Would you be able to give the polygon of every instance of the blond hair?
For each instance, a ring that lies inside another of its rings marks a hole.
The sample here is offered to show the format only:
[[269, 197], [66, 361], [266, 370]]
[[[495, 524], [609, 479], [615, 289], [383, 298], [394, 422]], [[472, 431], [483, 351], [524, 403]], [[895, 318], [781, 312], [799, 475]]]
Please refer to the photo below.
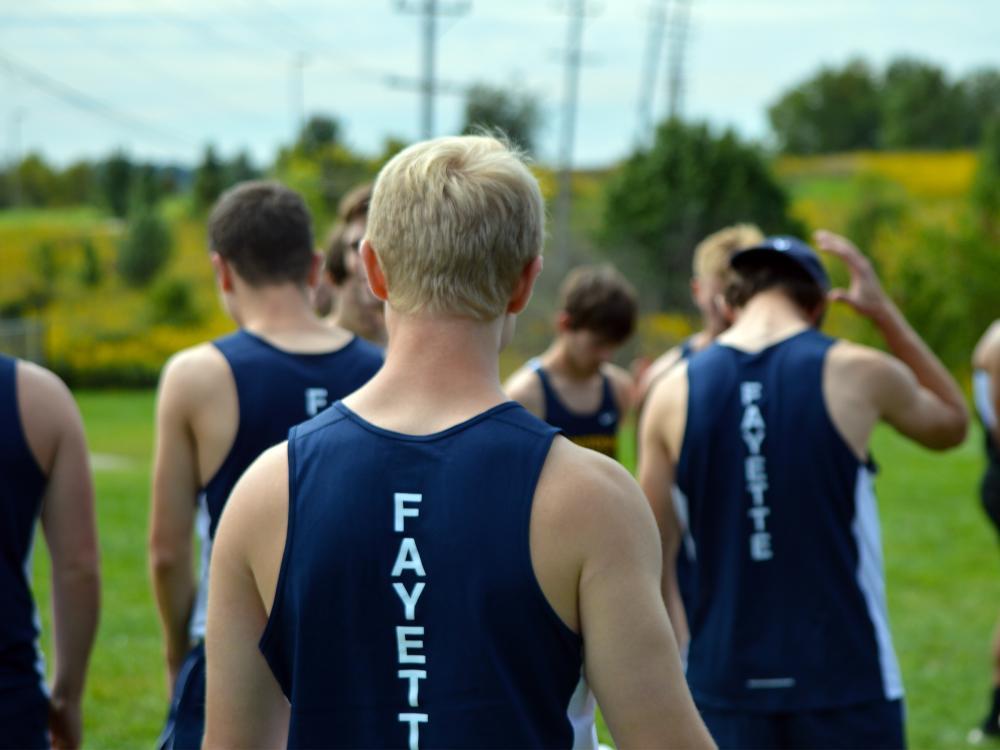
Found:
[[389, 305], [401, 313], [423, 312], [454, 315], [484, 321], [493, 320], [504, 313], [518, 279], [525, 266], [541, 253], [544, 234], [544, 205], [539, 186], [517, 151], [493, 137], [455, 136], [418, 143], [397, 154], [378, 174], [370, 207], [367, 234], [386, 279]]
[[755, 224], [738, 224], [718, 230], [704, 239], [696, 246], [693, 259], [693, 271], [696, 278], [703, 279], [716, 279], [723, 280], [727, 278], [730, 266], [730, 258], [736, 252], [760, 243], [766, 238]]

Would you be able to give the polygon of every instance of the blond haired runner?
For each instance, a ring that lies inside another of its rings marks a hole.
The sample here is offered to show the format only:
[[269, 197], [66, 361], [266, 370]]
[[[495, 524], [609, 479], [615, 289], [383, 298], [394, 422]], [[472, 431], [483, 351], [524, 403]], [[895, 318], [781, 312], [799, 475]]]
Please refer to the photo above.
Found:
[[702, 329], [681, 343], [661, 355], [647, 368], [642, 372], [637, 381], [636, 394], [637, 404], [640, 409], [653, 383], [677, 364], [708, 345], [730, 326], [729, 314], [725, 308], [723, 297], [725, 285], [730, 274], [729, 261], [733, 253], [756, 244], [764, 239], [763, 233], [754, 224], [738, 224], [721, 229], [706, 237], [696, 246], [693, 258], [693, 275], [690, 282], [691, 295], [702, 317]]
[[387, 301], [389, 344], [385, 366], [367, 386], [291, 433], [288, 442], [263, 454], [235, 488], [217, 537], [209, 601], [207, 747], [482, 747], [595, 747], [592, 689], [619, 746], [708, 747], [712, 745], [691, 701], [659, 591], [660, 551], [654, 520], [636, 484], [616, 462], [571, 443], [504, 395], [500, 385], [498, 355], [540, 272], [544, 214], [538, 184], [518, 157], [495, 139], [467, 135], [412, 145], [387, 164], [377, 181], [362, 255], [374, 293]]

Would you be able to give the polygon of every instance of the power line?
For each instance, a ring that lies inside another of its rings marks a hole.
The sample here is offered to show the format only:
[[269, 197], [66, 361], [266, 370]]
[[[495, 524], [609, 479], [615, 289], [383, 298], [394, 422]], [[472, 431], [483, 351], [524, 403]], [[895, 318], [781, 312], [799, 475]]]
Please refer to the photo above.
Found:
[[570, 224], [572, 205], [572, 173], [579, 80], [582, 61], [582, 40], [585, 19], [594, 12], [588, 9], [586, 0], [569, 0], [567, 38], [564, 61], [564, 94], [562, 123], [559, 147], [559, 188], [556, 204], [556, 264], [568, 262], [570, 245]]
[[190, 146], [195, 145], [195, 141], [188, 136], [166, 128], [130, 114], [119, 111], [106, 103], [70, 85], [60, 81], [43, 72], [15, 60], [5, 53], [0, 53], [0, 66], [6, 69], [8, 73], [68, 104], [82, 110], [115, 122], [128, 128], [153, 135], [162, 140], [168, 140]]
[[427, 139], [433, 137], [434, 127], [434, 101], [438, 88], [435, 66], [437, 27], [438, 15], [461, 15], [468, 11], [472, 0], [462, 0], [444, 8], [435, 0], [420, 0], [419, 4], [414, 6], [409, 5], [406, 0], [396, 0], [395, 4], [398, 11], [423, 14], [422, 59], [422, 80], [419, 87], [422, 92], [422, 101], [420, 122], [422, 138]]

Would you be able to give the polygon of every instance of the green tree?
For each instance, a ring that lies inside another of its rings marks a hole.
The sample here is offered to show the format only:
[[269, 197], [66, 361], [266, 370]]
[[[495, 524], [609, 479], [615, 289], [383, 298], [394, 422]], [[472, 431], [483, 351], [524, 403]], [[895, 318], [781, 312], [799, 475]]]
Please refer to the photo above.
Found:
[[193, 287], [189, 281], [178, 278], [165, 278], [157, 281], [150, 290], [148, 297], [149, 320], [153, 324], [164, 324], [179, 327], [189, 327], [199, 324], [204, 318], [196, 302]]
[[780, 147], [784, 152], [805, 154], [876, 148], [880, 117], [878, 84], [875, 76], [864, 61], [854, 60], [841, 69], [825, 68], [784, 95], [768, 109], [768, 115]]
[[880, 141], [883, 147], [890, 149], [925, 148], [948, 148], [962, 145], [963, 141], [965, 108], [959, 88], [950, 83], [942, 69], [932, 64], [908, 58], [903, 58], [892, 62], [886, 71], [882, 86], [882, 108]]
[[986, 236], [995, 240], [1000, 238], [1000, 114], [996, 114], [988, 121], [984, 128], [982, 143], [979, 151], [978, 166], [973, 182], [971, 194], [971, 203], [982, 232]]
[[97, 250], [91, 238], [86, 236], [81, 242], [81, 263], [79, 273], [79, 282], [85, 286], [93, 288], [99, 285], [103, 278], [103, 270]]
[[674, 120], [661, 124], [651, 147], [636, 151], [609, 181], [605, 196], [605, 211], [601, 233], [602, 244], [617, 257], [630, 258], [633, 266], [654, 284], [660, 304], [683, 306], [689, 305], [687, 288], [692, 254], [696, 243], [713, 231], [736, 222], [756, 222], [766, 234], [803, 232], [802, 226], [788, 215], [788, 196], [774, 178], [758, 149], [741, 141], [730, 130], [716, 136], [705, 124], [687, 124]]
[[206, 147], [201, 163], [196, 170], [194, 180], [194, 202], [196, 210], [200, 212], [210, 208], [227, 186], [226, 181], [225, 168], [215, 151], [214, 146], [210, 145]]
[[150, 207], [139, 207], [130, 218], [127, 233], [118, 246], [118, 271], [127, 284], [134, 287], [142, 287], [148, 285], [166, 264], [172, 249], [172, 241], [168, 227], [162, 219]]
[[467, 91], [463, 119], [462, 133], [467, 134], [484, 130], [500, 130], [515, 144], [529, 153], [535, 150], [537, 132], [542, 122], [542, 110], [537, 96], [530, 92], [514, 90], [482, 83], [471, 86]]
[[256, 179], [260, 176], [260, 173], [253, 164], [251, 158], [247, 152], [241, 151], [229, 163], [226, 168], [226, 173], [225, 177], [226, 187], [245, 181]]
[[123, 218], [128, 214], [132, 177], [132, 165], [128, 156], [121, 150], [111, 155], [101, 166], [99, 171], [100, 175], [99, 181], [102, 200], [114, 216]]
[[25, 157], [16, 168], [16, 182], [20, 195], [20, 202], [24, 205], [39, 207], [51, 205], [58, 194], [58, 175], [44, 160], [39, 154], [32, 153]]
[[296, 145], [297, 150], [307, 156], [312, 156], [329, 146], [340, 143], [341, 129], [339, 122], [331, 116], [317, 114], [310, 117], [303, 127]]
[[966, 130], [963, 141], [965, 145], [977, 146], [983, 138], [986, 125], [995, 118], [1000, 117], [1000, 70], [985, 68], [973, 72], [963, 78], [958, 85], [965, 109], [964, 113]]

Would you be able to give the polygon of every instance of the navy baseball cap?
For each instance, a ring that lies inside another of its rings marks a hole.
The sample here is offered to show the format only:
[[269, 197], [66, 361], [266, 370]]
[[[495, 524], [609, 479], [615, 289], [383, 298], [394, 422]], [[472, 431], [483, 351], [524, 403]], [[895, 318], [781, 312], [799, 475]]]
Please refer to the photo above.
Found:
[[738, 271], [742, 263], [755, 259], [765, 260], [767, 255], [779, 254], [794, 262], [797, 266], [806, 272], [824, 291], [828, 291], [831, 287], [830, 279], [817, 253], [811, 246], [797, 238], [790, 236], [775, 236], [767, 238], [761, 243], [734, 253], [730, 259], [730, 266]]

